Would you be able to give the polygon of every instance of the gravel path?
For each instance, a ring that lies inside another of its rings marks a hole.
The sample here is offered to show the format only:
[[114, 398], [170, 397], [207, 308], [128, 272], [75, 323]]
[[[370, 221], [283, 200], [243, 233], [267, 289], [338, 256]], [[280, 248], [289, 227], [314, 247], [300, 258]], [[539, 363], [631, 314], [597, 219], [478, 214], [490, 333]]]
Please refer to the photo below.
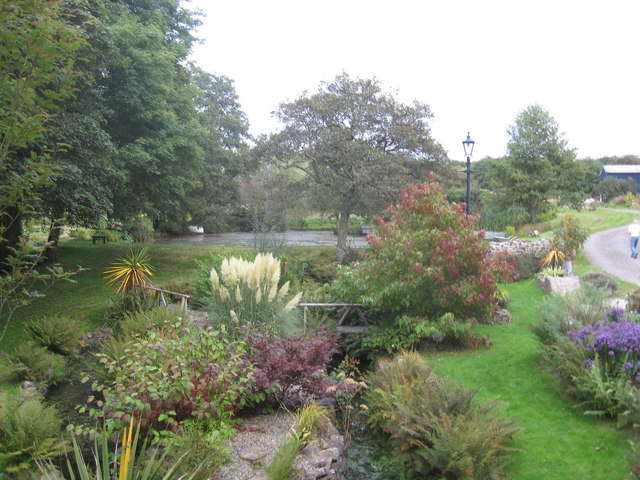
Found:
[[592, 264], [602, 270], [622, 280], [638, 285], [640, 285], [640, 258], [634, 259], [630, 257], [629, 236], [627, 230], [628, 226], [625, 226], [609, 230], [598, 232], [590, 236], [584, 246], [584, 249], [587, 257]]

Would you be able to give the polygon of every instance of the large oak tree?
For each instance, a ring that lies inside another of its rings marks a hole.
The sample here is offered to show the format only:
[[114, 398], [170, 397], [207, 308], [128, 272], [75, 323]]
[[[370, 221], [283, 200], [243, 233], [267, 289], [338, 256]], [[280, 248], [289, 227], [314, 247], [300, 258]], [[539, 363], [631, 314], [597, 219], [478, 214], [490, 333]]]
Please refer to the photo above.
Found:
[[433, 139], [428, 122], [433, 116], [429, 106], [416, 101], [411, 105], [403, 104], [394, 96], [384, 92], [376, 79], [353, 79], [344, 72], [331, 83], [322, 83], [315, 94], [304, 94], [295, 101], [281, 104], [275, 115], [285, 125], [281, 131], [259, 140], [254, 152], [262, 161], [275, 164], [283, 168], [297, 169], [305, 174], [299, 180], [305, 183], [318, 208], [328, 209], [337, 214], [338, 245], [338, 259], [342, 260], [345, 254], [349, 219], [352, 214], [366, 215], [378, 212], [396, 199], [401, 188], [425, 174], [427, 170], [439, 171], [447, 159], [444, 149]]

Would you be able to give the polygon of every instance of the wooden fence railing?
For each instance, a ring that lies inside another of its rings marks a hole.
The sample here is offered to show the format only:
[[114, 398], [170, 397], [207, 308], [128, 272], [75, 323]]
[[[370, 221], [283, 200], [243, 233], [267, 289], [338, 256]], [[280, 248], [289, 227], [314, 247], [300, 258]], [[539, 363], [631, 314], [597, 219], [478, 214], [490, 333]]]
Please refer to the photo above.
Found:
[[188, 301], [191, 297], [188, 295], [179, 293], [166, 290], [151, 286], [144, 286], [145, 289], [157, 292], [159, 294], [160, 298], [161, 305], [166, 307], [168, 304], [164, 294], [169, 295], [176, 296], [180, 298], [180, 309], [185, 312], [188, 311]]

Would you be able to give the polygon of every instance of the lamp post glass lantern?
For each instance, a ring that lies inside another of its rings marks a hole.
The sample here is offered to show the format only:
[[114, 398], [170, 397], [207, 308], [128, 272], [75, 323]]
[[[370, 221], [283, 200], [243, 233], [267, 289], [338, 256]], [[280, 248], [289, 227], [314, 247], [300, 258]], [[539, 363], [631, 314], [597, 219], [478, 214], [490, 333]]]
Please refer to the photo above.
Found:
[[470, 176], [473, 171], [470, 166], [470, 159], [472, 155], [475, 142], [471, 139], [469, 131], [467, 137], [462, 143], [463, 143], [464, 152], [466, 157], [466, 170], [463, 171], [467, 174], [466, 207], [466, 215], [470, 215], [471, 212], [470, 207], [471, 203]]

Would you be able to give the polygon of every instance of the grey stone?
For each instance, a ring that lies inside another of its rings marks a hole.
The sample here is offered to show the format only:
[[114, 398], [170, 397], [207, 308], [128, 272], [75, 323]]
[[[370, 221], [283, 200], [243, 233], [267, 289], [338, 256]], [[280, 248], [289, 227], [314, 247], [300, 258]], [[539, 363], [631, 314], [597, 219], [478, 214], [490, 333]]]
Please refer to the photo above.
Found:
[[249, 450], [251, 451], [244, 452], [239, 456], [244, 460], [251, 461], [249, 462], [254, 462], [266, 456], [269, 452], [268, 450]]
[[545, 275], [537, 280], [537, 286], [547, 293], [564, 295], [568, 292], [574, 291], [580, 287], [580, 282], [579, 277], [575, 276], [557, 277], [553, 277]]
[[503, 325], [508, 324], [511, 322], [512, 316], [510, 312], [506, 309], [498, 309], [495, 314], [493, 324], [496, 325]]

